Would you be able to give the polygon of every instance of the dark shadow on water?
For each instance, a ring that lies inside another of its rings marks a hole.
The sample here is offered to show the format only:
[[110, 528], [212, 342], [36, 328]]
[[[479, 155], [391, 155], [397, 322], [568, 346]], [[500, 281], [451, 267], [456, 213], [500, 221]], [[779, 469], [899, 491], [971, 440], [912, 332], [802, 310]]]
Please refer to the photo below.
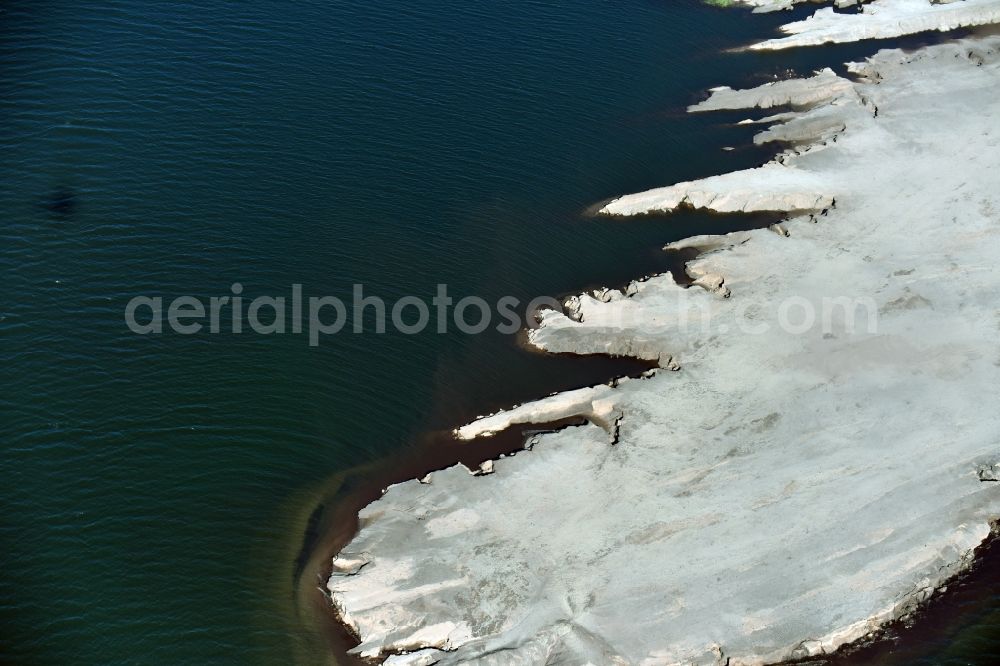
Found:
[[78, 198], [74, 190], [66, 186], [61, 186], [56, 188], [49, 194], [45, 198], [40, 205], [43, 209], [47, 210], [52, 218], [57, 219], [65, 219], [70, 217], [78, 210]]

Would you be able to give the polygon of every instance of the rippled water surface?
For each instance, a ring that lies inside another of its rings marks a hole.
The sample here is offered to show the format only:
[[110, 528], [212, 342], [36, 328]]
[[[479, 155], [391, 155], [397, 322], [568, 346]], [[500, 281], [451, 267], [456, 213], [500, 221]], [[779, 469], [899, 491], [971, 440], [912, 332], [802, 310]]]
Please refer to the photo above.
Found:
[[[219, 297], [240, 281], [247, 296], [287, 296], [296, 282], [310, 295], [349, 296], [354, 283], [390, 300], [408, 294], [429, 298], [445, 282], [454, 296], [555, 295], [667, 269], [659, 245], [691, 234], [724, 230], [735, 222], [699, 216], [617, 222], [591, 220], [585, 210], [616, 194], [758, 164], [767, 154], [748, 148], [750, 131], [725, 116], [687, 117], [682, 109], [711, 85], [751, 83], [868, 53], [870, 46], [777, 55], [721, 53], [768, 33], [789, 15], [756, 17], [687, 0], [496, 0], [239, 2], [11, 2], [0, 4], [0, 257], [5, 295], [0, 303], [0, 407], [3, 417], [0, 499], [0, 658], [17, 664], [321, 663], [325, 649], [294, 615], [293, 574], [311, 510], [344, 470], [404, 454], [420, 432], [544, 392], [599, 380], [601, 367], [524, 353], [504, 335], [340, 333], [313, 349], [303, 335], [132, 335], [124, 325], [123, 309], [133, 295]], [[977, 638], [949, 646], [947, 657], [967, 664], [996, 647], [985, 636], [992, 606], [979, 600], [947, 634]], [[945, 640], [937, 638], [914, 658], [937, 664]]]

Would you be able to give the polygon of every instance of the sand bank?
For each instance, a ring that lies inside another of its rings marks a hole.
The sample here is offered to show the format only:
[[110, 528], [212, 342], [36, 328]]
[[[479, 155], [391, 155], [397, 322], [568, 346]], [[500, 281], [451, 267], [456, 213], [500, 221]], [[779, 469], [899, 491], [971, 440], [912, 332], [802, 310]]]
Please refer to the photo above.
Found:
[[[844, 8], [860, 5], [860, 13], [837, 12], [831, 7], [820, 8], [807, 19], [787, 24], [780, 29], [789, 36], [769, 40], [750, 46], [756, 50], [774, 50], [827, 43], [841, 43], [872, 39], [886, 39], [928, 31], [947, 31], [960, 28], [992, 24], [1000, 21], [1000, 0], [873, 0], [864, 4], [851, 0], [838, 0], [834, 5]], [[762, 12], [790, 9], [794, 4], [817, 0], [735, 0], [740, 4], [751, 6], [755, 11]]]
[[[530, 341], [544, 350], [622, 354], [657, 359], [664, 368], [647, 376], [552, 396], [469, 424], [456, 433], [470, 442], [514, 424], [584, 416], [589, 423], [533, 437], [528, 449], [473, 474], [460, 465], [393, 487], [361, 513], [361, 531], [335, 561], [328, 591], [342, 618], [362, 640], [357, 652], [398, 664], [761, 664], [832, 651], [916, 607], [966, 564], [1000, 510], [1000, 419], [993, 408], [1000, 383], [1000, 271], [1000, 198], [994, 175], [1000, 167], [1000, 38], [931, 46], [913, 54], [889, 50], [851, 68], [859, 80], [844, 80], [831, 73], [742, 92], [718, 88], [700, 110], [794, 103], [798, 110], [775, 117], [766, 137], [797, 144], [765, 167], [676, 186], [609, 203], [607, 213], [632, 214], [689, 205], [721, 210], [785, 210], [790, 217], [783, 227], [687, 241], [705, 252], [688, 267], [696, 284], [685, 290], [668, 274], [571, 300], [565, 312], [549, 311]], [[809, 304], [817, 321], [804, 326]]]

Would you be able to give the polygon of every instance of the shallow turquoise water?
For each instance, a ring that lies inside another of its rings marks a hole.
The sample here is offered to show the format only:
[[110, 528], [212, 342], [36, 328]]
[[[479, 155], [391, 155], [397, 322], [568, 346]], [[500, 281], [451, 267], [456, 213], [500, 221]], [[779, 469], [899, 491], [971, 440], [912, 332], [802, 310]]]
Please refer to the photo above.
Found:
[[734, 223], [700, 216], [627, 222], [592, 221], [583, 212], [595, 202], [617, 194], [756, 164], [766, 155], [748, 148], [723, 153], [721, 146], [747, 146], [750, 131], [727, 124], [725, 116], [689, 117], [681, 111], [710, 85], [754, 83], [793, 67], [801, 71], [871, 51], [868, 46], [787, 55], [721, 54], [723, 50], [766, 34], [787, 16], [752, 17], [687, 1], [445, 1], [430, 3], [312, 1], [281, 5], [258, 0], [243, 3], [91, 2], [10, 2], [0, 6], [0, 260], [5, 294], [0, 309], [3, 433], [0, 598], [0, 655], [14, 664], [272, 663], [280, 659], [318, 660], [291, 649], [300, 627], [289, 619], [292, 561], [301, 543], [305, 517], [338, 472], [405, 452], [421, 432], [506, 403], [595, 380], [575, 362], [525, 354], [509, 336], [338, 334], [311, 349], [302, 335], [135, 336], [124, 325], [123, 309], [132, 296], [226, 295], [233, 281], [245, 285], [245, 295], [286, 295], [297, 282], [310, 294], [348, 296], [354, 282], [390, 300], [408, 294], [429, 298], [445, 282], [455, 296], [556, 295], [666, 269], [662, 243]]

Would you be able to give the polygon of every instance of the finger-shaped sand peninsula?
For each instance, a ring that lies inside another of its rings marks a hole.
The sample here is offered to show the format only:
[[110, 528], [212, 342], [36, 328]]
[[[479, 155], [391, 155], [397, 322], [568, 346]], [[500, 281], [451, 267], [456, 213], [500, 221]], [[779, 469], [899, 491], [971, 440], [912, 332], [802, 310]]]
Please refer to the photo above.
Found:
[[[789, 36], [769, 40], [750, 46], [756, 50], [774, 50], [827, 43], [840, 43], [871, 39], [884, 39], [934, 30], [943, 32], [965, 27], [988, 25], [1000, 21], [1000, 0], [872, 0], [865, 2], [854, 0], [838, 0], [835, 5], [842, 8], [860, 6], [860, 13], [839, 12], [830, 7], [820, 9], [807, 19], [785, 25], [781, 30]], [[817, 0], [735, 0], [734, 4], [748, 5], [761, 12], [789, 9], [795, 4]]]
[[[1000, 419], [995, 408], [1000, 384], [1000, 188], [1000, 37], [977, 37], [905, 52], [890, 49], [850, 68], [850, 80], [829, 71], [744, 91], [719, 88], [691, 111], [780, 107], [757, 140], [783, 142], [784, 152], [762, 167], [622, 197], [603, 208], [607, 215], [634, 215], [688, 206], [719, 211], [774, 211], [787, 213], [781, 226], [674, 244], [702, 251], [687, 267], [694, 284], [680, 286], [669, 273], [570, 299], [563, 311], [546, 311], [529, 343], [549, 352], [626, 355], [659, 361], [645, 376], [550, 396], [470, 423], [455, 432], [469, 444], [516, 424], [586, 418], [586, 424], [534, 436], [522, 451], [473, 472], [459, 465], [391, 487], [361, 513], [360, 531], [335, 560], [328, 593], [340, 618], [359, 639], [358, 654], [393, 664], [765, 664], [832, 651], [915, 609], [969, 563], [1000, 511]], [[994, 11], [999, 3], [975, 0], [939, 5], [920, 0], [876, 0], [870, 8], [891, 9]]]

